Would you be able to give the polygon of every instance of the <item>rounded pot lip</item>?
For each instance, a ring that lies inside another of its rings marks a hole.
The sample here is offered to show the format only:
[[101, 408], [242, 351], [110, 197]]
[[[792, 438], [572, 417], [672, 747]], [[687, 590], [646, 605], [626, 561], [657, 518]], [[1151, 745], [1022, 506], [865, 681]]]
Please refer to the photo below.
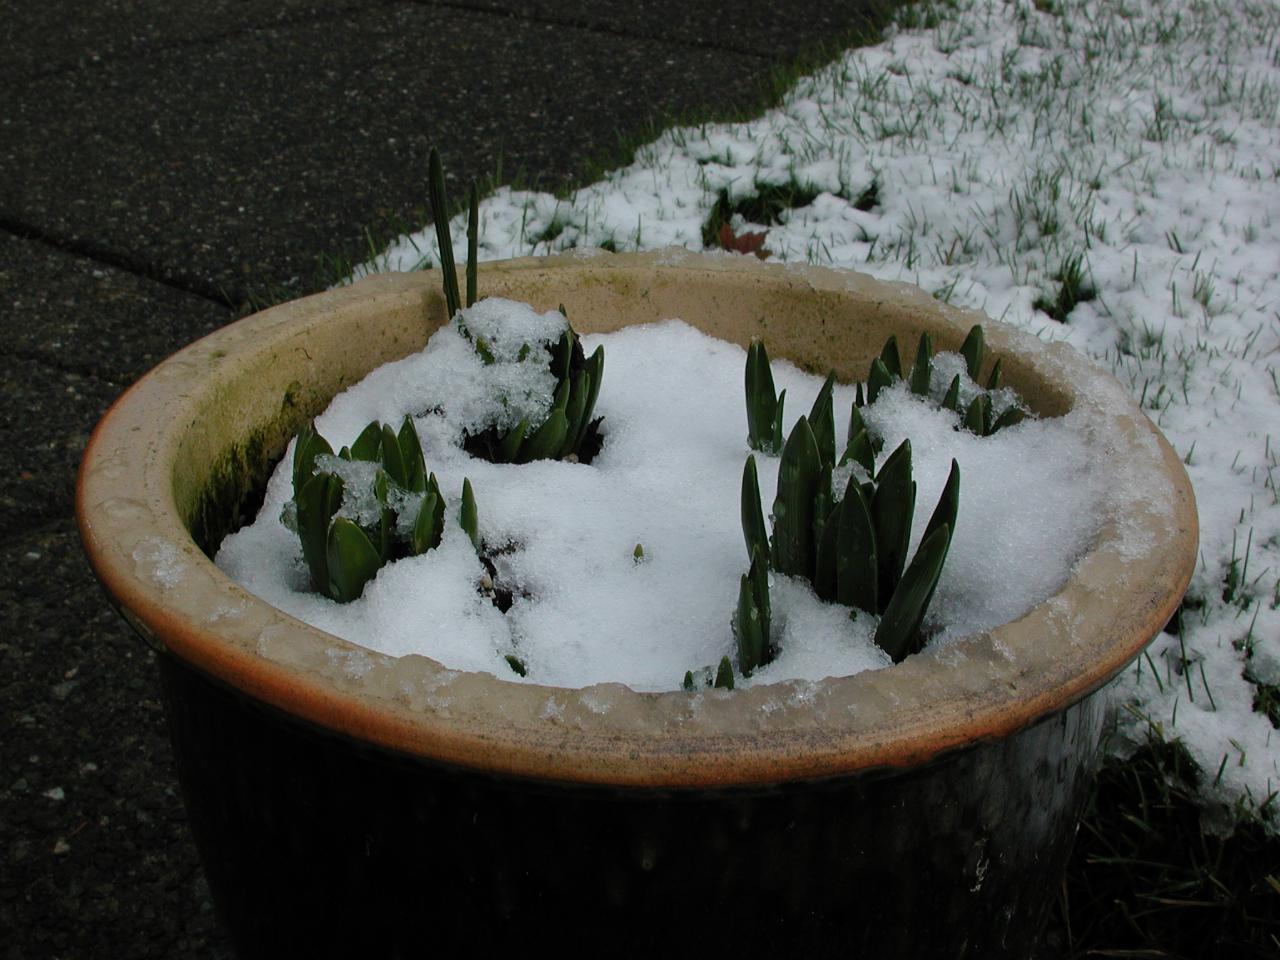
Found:
[[425, 657], [388, 658], [311, 627], [262, 602], [225, 576], [199, 549], [180, 517], [173, 490], [177, 446], [246, 355], [297, 343], [301, 331], [343, 311], [409, 307], [421, 311], [439, 286], [436, 272], [376, 276], [246, 318], [187, 347], [152, 370], [119, 398], [93, 432], [78, 478], [76, 513], [89, 561], [113, 601], [144, 637], [202, 672], [315, 725], [410, 755], [493, 773], [575, 783], [670, 788], [752, 786], [921, 764], [954, 749], [1010, 734], [1071, 705], [1101, 686], [1133, 660], [1175, 612], [1194, 569], [1198, 525], [1192, 490], [1181, 461], [1121, 386], [1063, 344], [1046, 344], [976, 313], [942, 305], [917, 288], [840, 270], [762, 263], [754, 258], [670, 250], [639, 254], [533, 258], [483, 265], [482, 290], [499, 296], [505, 283], [525, 288], [672, 278], [684, 285], [706, 278], [815, 291], [872, 305], [897, 304], [957, 331], [981, 321], [991, 351], [1017, 357], [1031, 373], [1057, 382], [1095, 431], [1109, 462], [1124, 463], [1128, 497], [1124, 514], [1110, 519], [1063, 589], [1016, 621], [915, 656], [891, 668], [816, 682], [790, 681], [733, 691], [639, 693], [617, 683], [570, 689], [507, 681], [488, 674], [453, 671]]

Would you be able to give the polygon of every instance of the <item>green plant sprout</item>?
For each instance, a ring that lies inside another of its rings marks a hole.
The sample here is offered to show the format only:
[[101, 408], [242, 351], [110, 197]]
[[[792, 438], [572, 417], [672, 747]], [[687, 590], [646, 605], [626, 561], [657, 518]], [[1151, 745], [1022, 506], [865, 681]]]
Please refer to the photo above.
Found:
[[[556, 343], [539, 346], [525, 344], [519, 358], [524, 359], [533, 348], [546, 350], [548, 366], [557, 380], [552, 405], [545, 420], [535, 426], [527, 417], [505, 431], [494, 427], [464, 437], [464, 448], [469, 453], [495, 463], [524, 463], [545, 458], [589, 462], [601, 448], [600, 419], [593, 416], [603, 376], [604, 350], [600, 345], [588, 359], [566, 315], [564, 332]], [[478, 189], [472, 182], [469, 201], [465, 309], [459, 288], [449, 223], [449, 208], [442, 165], [438, 152], [433, 147], [429, 160], [429, 194], [440, 253], [444, 295], [450, 319], [486, 365], [496, 362], [491, 347], [482, 336], [474, 336], [467, 327], [463, 310], [474, 305], [477, 298], [478, 246]]]
[[[370, 423], [350, 446], [340, 448], [335, 460], [374, 465], [373, 471], [357, 471], [354, 475], [369, 474], [369, 491], [347, 490], [354, 477], [343, 480], [341, 466], [330, 460], [327, 466], [321, 458], [335, 458], [331, 444], [309, 424], [297, 437], [292, 468], [294, 498], [284, 515], [285, 522], [298, 534], [314, 590], [342, 604], [357, 599], [382, 565], [402, 557], [418, 555], [439, 545], [443, 531], [446, 504], [434, 474], [427, 472], [418, 436], [410, 417], [406, 417], [398, 433], [377, 421]], [[459, 522], [475, 546], [479, 546], [477, 508], [469, 480], [464, 480]], [[400, 524], [400, 514], [414, 511], [412, 524]]]
[[[931, 336], [926, 332], [920, 338], [914, 360], [909, 368], [903, 365], [896, 336], [890, 336], [880, 354], [872, 361], [866, 384], [865, 400], [860, 384], [855, 399], [855, 408], [874, 403], [881, 391], [901, 380], [905, 380], [913, 394], [933, 399], [941, 407], [957, 413], [964, 428], [980, 436], [987, 436], [1023, 420], [1026, 415], [1021, 406], [1015, 402], [998, 415], [994, 414], [991, 394], [1000, 388], [1003, 374], [1002, 361], [997, 358], [988, 375], [985, 386], [965, 407], [960, 400], [961, 385], [958, 373], [951, 381], [946, 391], [939, 397], [933, 396], [931, 388], [934, 351]], [[977, 385], [985, 357], [985, 340], [982, 325], [975, 325], [970, 330], [959, 351], [964, 360], [969, 378]]]

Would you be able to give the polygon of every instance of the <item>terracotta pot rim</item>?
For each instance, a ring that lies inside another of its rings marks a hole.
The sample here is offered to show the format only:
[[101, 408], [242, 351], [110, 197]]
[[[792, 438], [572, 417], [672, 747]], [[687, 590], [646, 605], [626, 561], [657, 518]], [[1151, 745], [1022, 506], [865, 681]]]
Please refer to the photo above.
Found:
[[[1082, 699], [1131, 662], [1174, 613], [1194, 567], [1197, 527], [1193, 494], [1180, 460], [1120, 385], [1063, 345], [1047, 345], [977, 314], [942, 305], [916, 288], [842, 271], [761, 263], [752, 258], [664, 251], [641, 255], [564, 256], [483, 265], [483, 292], [551, 295], [571, 284], [661, 300], [665, 291], [701, 283], [715, 296], [797, 296], [939, 326], [944, 342], [982, 321], [992, 351], [1017, 360], [1028, 383], [1049, 382], [1096, 426], [1102, 446], [1133, 482], [1159, 491], [1131, 496], [1130, 513], [1109, 523], [1061, 592], [1016, 621], [880, 671], [814, 682], [791, 681], [727, 693], [638, 693], [615, 683], [574, 690], [515, 683], [486, 674], [454, 672], [424, 657], [388, 658], [309, 627], [258, 600], [221, 573], [194, 544], [174, 495], [186, 481], [174, 470], [180, 445], [206, 426], [200, 411], [231, 391], [243, 358], [272, 350], [305, 366], [299, 331], [365, 314], [443, 318], [435, 272], [379, 276], [250, 316], [180, 351], [130, 388], [109, 410], [89, 441], [78, 482], [77, 515], [90, 564], [114, 601], [145, 637], [199, 669], [257, 698], [324, 727], [407, 754], [492, 772], [571, 782], [674, 788], [766, 784], [917, 764], [974, 742], [1007, 735]], [[387, 348], [400, 351], [426, 328]]]

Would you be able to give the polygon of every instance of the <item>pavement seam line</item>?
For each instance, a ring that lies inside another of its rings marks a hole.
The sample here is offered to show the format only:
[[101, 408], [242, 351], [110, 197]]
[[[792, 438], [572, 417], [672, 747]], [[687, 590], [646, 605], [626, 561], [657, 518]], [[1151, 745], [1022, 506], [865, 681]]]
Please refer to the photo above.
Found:
[[0, 230], [20, 239], [43, 244], [60, 252], [76, 256], [204, 300], [238, 313], [240, 304], [225, 289], [197, 282], [179, 281], [146, 263], [140, 263], [129, 256], [115, 253], [90, 241], [69, 239], [28, 223], [0, 214]]

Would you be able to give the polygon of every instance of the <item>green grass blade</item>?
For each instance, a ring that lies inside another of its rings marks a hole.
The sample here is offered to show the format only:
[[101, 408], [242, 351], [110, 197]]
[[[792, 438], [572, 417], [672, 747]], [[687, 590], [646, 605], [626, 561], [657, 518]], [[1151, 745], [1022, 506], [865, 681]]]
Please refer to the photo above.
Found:
[[850, 477], [842, 503], [837, 534], [835, 564], [837, 602], [873, 614], [878, 612], [878, 563], [875, 534], [869, 506], [861, 486], [855, 477]]
[[915, 485], [912, 476], [910, 440], [904, 440], [881, 467], [875, 492], [871, 500], [870, 509], [878, 558], [878, 602], [882, 607], [889, 602], [900, 580], [908, 552], [915, 497]]
[[820, 458], [816, 441], [806, 419], [803, 415], [797, 422], [784, 447], [779, 467], [777, 494], [773, 506], [774, 525], [773, 534], [774, 567], [781, 573], [808, 578], [812, 577], [813, 539], [813, 507], [819, 481]]
[[477, 184], [473, 179], [470, 188], [467, 239], [466, 286], [466, 306], [470, 307], [476, 302], [477, 296], [478, 248], [478, 220], [479, 196]]
[[950, 540], [950, 529], [943, 525], [922, 542], [920, 549], [903, 575], [901, 582], [882, 615], [874, 640], [897, 664], [922, 646], [920, 630], [945, 560]]
[[450, 321], [462, 307], [459, 291], [449, 223], [450, 215], [445, 186], [445, 180], [442, 165], [438, 151], [433, 146], [429, 156], [428, 188], [430, 204], [438, 242], [443, 289]]
[[334, 519], [329, 529], [326, 548], [326, 555], [331, 585], [334, 599], [341, 603], [351, 602], [360, 596], [367, 582], [376, 575], [382, 563], [381, 556], [362, 529], [348, 518], [339, 517]]
[[966, 368], [969, 376], [976, 384], [980, 373], [984, 357], [985, 346], [983, 329], [981, 325], [974, 325], [969, 332], [960, 349], [961, 354], [966, 362]]

